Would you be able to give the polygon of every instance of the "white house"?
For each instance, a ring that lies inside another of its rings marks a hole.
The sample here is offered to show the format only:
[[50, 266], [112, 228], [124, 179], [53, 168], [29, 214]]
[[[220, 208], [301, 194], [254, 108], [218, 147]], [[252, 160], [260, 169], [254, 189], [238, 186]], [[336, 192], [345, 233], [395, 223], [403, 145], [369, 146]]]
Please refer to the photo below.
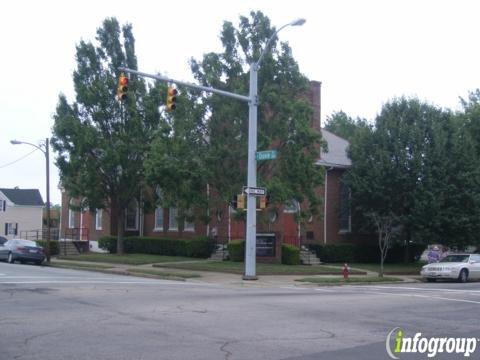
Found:
[[44, 203], [38, 189], [17, 189], [19, 188], [10, 189], [0, 188], [0, 233], [9, 239], [19, 237], [22, 231], [38, 230], [42, 228], [42, 219]]

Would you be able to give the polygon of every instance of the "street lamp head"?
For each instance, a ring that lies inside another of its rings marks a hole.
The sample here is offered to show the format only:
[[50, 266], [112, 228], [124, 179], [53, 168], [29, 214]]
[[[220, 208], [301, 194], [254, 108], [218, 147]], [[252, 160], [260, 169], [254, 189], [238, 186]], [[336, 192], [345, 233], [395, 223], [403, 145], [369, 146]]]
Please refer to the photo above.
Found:
[[13, 145], [17, 145], [23, 143], [20, 141], [16, 140], [12, 140], [9, 142]]
[[306, 21], [304, 18], [300, 18], [295, 20], [290, 23], [291, 26], [299, 26], [303, 25]]

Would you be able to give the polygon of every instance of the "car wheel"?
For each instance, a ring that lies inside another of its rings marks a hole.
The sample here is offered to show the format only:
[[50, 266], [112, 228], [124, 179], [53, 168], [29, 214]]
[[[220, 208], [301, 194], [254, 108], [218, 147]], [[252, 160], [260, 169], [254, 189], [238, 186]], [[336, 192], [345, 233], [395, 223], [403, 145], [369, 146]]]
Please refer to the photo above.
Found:
[[35, 264], [39, 266], [42, 265], [42, 261], [36, 261]]
[[458, 277], [458, 281], [462, 283], [466, 283], [468, 280], [468, 270], [466, 269], [462, 269]]
[[433, 278], [427, 278], [427, 282], [436, 282], [437, 279]]
[[9, 253], [8, 255], [7, 262], [10, 263], [14, 263], [14, 261], [12, 253]]

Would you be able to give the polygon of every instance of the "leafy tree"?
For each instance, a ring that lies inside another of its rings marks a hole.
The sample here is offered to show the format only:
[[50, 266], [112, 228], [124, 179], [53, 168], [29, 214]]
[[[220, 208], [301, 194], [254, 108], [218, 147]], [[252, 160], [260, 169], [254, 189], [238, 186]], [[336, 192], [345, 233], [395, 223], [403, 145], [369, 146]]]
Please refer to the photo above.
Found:
[[352, 160], [352, 167], [346, 179], [352, 190], [352, 205], [358, 216], [373, 220], [370, 224], [378, 229], [382, 229], [378, 222], [391, 223], [392, 239], [402, 240], [408, 246], [412, 242], [433, 243], [437, 242], [456, 247], [462, 247], [472, 242], [478, 232], [477, 226], [478, 220], [478, 161], [472, 139], [461, 120], [452, 117], [451, 113], [417, 101], [419, 100], [400, 98], [386, 104], [376, 119], [375, 127], [363, 129], [357, 132], [352, 140], [349, 152]]
[[367, 120], [359, 118], [354, 119], [346, 114], [344, 111], [338, 111], [340, 112], [335, 112], [331, 115], [327, 117], [325, 129], [345, 139], [350, 140], [352, 139], [358, 129], [367, 126]]
[[[393, 240], [401, 234], [407, 246], [413, 238], [412, 234], [416, 224], [416, 218], [413, 214], [419, 198], [419, 185], [422, 179], [425, 161], [426, 148], [432, 141], [432, 126], [433, 122], [441, 119], [442, 112], [434, 107], [421, 103], [417, 100], [401, 98], [385, 104], [381, 112], [376, 119], [375, 127], [365, 127], [357, 131], [351, 142], [349, 153], [352, 163], [352, 167], [346, 176], [346, 180], [352, 191], [352, 207], [357, 215], [357, 220], [362, 218], [369, 221], [375, 231], [382, 230], [378, 232], [380, 241], [382, 231], [388, 240], [392, 231], [396, 229]], [[383, 248], [379, 242], [382, 255], [381, 264], [387, 252], [389, 244]]]
[[100, 208], [111, 209], [112, 233], [116, 233], [112, 225], [116, 223], [118, 254], [123, 253], [123, 241], [125, 210], [132, 199], [139, 197], [144, 183], [143, 161], [152, 133], [158, 123], [158, 91], [148, 91], [143, 81], [135, 76], [130, 77], [128, 99], [122, 104], [115, 100], [115, 96], [119, 74], [118, 67], [123, 66], [136, 69], [135, 42], [130, 24], [121, 27], [115, 18], [105, 19], [97, 32], [96, 43], [81, 41], [76, 48], [77, 67], [73, 75], [74, 86], [76, 95], [74, 103], [70, 104], [64, 95], [60, 95], [54, 119], [52, 145], [57, 154], [56, 163], [59, 168], [62, 186], [73, 196], [86, 199], [82, 205], [93, 209]]
[[179, 97], [179, 103], [174, 113], [162, 114], [163, 120], [159, 129], [155, 135], [145, 161], [146, 174], [148, 182], [161, 190], [156, 199], [156, 204], [165, 207], [175, 207], [179, 209], [179, 219], [182, 223], [187, 216], [191, 222], [194, 216], [193, 208], [207, 208], [207, 173], [204, 165], [206, 152], [205, 129], [203, 121], [203, 107], [196, 102], [196, 93], [190, 93], [185, 88]]
[[[258, 150], [274, 148], [280, 153], [277, 160], [258, 163], [258, 183], [268, 188], [274, 202], [283, 202], [294, 198], [300, 202], [307, 200], [313, 213], [317, 212], [319, 201], [313, 190], [323, 182], [323, 170], [315, 166], [315, 161], [318, 157], [321, 140], [320, 135], [311, 128], [312, 107], [307, 98], [309, 83], [306, 77], [301, 74], [287, 43], [278, 43], [278, 39], [274, 39], [262, 62], [259, 75]], [[205, 129], [204, 138], [208, 144], [203, 155], [205, 178], [210, 185], [217, 190], [223, 200], [229, 200], [246, 184], [246, 170], [248, 127], [248, 108], [245, 103], [218, 95], [203, 94], [199, 102], [203, 107]], [[270, 25], [270, 21], [262, 12], [251, 12], [249, 17], [241, 16], [237, 29], [231, 22], [224, 22], [220, 37], [223, 47], [223, 53], [207, 53], [202, 60], [191, 59], [191, 68], [195, 78], [203, 85], [241, 94], [248, 94], [249, 65], [258, 59], [268, 40], [277, 30]]]

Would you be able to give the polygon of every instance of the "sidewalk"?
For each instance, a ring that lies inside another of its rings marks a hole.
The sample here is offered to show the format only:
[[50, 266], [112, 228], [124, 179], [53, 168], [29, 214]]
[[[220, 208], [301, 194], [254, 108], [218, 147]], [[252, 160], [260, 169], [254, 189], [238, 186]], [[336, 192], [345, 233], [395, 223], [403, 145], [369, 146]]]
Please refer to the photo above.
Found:
[[[77, 262], [70, 260], [52, 259], [52, 263], [71, 265], [82, 264], [101, 267], [109, 267], [105, 269], [97, 269], [85, 267], [84, 270], [91, 271], [97, 271], [109, 273], [142, 277], [157, 278], [158, 276], [129, 272], [128, 269], [156, 270], [160, 272], [170, 273], [187, 274], [195, 273], [201, 276], [197, 278], [188, 278], [184, 280], [193, 283], [207, 283], [233, 287], [251, 287], [268, 288], [291, 287], [297, 287], [302, 288], [309, 287], [328, 286], [311, 283], [294, 281], [305, 277], [314, 278], [331, 278], [333, 275], [259, 275], [257, 280], [243, 280], [241, 274], [236, 274], [208, 271], [185, 270], [165, 267], [160, 268], [156, 268], [149, 264], [140, 265], [118, 264], [95, 262], [82, 261]], [[418, 281], [409, 276], [394, 275], [393, 277], [402, 278], [404, 282], [416, 282]], [[368, 271], [366, 275], [351, 275], [351, 277], [376, 276], [379, 274], [375, 272]], [[388, 282], [377, 284], [388, 284]]]

